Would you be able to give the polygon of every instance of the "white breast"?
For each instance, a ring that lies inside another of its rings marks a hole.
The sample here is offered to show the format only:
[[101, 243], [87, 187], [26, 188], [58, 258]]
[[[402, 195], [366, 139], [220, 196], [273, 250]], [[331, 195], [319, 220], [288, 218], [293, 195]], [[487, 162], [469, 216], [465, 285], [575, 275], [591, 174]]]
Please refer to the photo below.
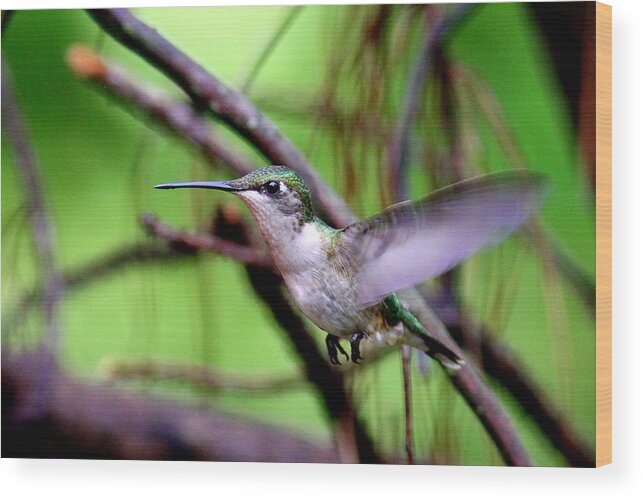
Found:
[[309, 271], [311, 266], [316, 266], [323, 265], [326, 256], [322, 239], [322, 234], [314, 223], [306, 223], [302, 228], [300, 232], [294, 234], [291, 240], [280, 246], [275, 255], [275, 259], [282, 273], [297, 273]]
[[319, 273], [324, 267], [325, 254], [322, 243], [322, 235], [314, 223], [306, 223], [299, 233], [295, 234], [290, 243], [284, 245], [274, 256], [294, 301], [306, 312], [308, 308], [307, 303], [315, 293], [320, 277]]
[[301, 311], [319, 327], [329, 332], [334, 332], [335, 321], [330, 321], [340, 312], [335, 309], [337, 300], [333, 293], [337, 288], [339, 283], [328, 281], [325, 245], [325, 234], [319, 230], [315, 224], [308, 222], [289, 244], [284, 246], [275, 257], [292, 299]]

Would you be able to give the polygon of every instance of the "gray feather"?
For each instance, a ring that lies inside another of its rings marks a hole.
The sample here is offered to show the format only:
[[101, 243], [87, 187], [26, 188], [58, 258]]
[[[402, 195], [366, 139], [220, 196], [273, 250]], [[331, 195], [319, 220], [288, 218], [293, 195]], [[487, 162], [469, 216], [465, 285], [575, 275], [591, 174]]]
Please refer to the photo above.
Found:
[[444, 273], [486, 246], [499, 243], [526, 221], [540, 206], [548, 185], [541, 176], [525, 171], [511, 171], [472, 178], [443, 188], [416, 202], [405, 202], [394, 205], [375, 216], [356, 223], [344, 229], [341, 243], [356, 259], [358, 272], [357, 283], [358, 298], [362, 305], [372, 305], [388, 294]]

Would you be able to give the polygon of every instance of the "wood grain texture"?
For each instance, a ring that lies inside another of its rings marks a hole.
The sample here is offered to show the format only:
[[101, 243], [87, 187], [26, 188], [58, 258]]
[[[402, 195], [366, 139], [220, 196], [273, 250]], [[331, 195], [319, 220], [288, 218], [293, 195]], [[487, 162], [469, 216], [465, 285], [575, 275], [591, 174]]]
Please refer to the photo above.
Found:
[[612, 87], [612, 29], [611, 6], [596, 2], [596, 190], [596, 353], [596, 466], [601, 466], [612, 462], [612, 346], [611, 342], [612, 330], [612, 276], [611, 272], [612, 258], [611, 196], [612, 154], [612, 103], [611, 99]]

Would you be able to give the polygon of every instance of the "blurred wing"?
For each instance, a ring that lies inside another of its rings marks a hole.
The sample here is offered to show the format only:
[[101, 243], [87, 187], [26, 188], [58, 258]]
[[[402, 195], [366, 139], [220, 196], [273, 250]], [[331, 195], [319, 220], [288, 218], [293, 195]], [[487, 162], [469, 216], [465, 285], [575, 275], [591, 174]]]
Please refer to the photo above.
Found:
[[513, 171], [476, 177], [437, 190], [419, 202], [405, 202], [394, 205], [375, 216], [347, 227], [342, 233], [342, 246], [357, 262], [357, 288], [361, 305], [372, 305], [390, 293], [444, 273], [485, 246], [499, 243], [520, 226], [539, 206], [546, 191], [546, 183], [540, 175], [522, 171]]

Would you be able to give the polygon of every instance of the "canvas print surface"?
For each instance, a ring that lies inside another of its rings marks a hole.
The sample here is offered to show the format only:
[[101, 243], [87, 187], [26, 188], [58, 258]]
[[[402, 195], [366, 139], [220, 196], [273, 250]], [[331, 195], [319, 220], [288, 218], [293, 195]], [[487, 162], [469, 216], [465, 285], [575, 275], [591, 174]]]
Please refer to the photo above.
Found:
[[595, 467], [597, 463], [597, 323], [597, 191], [604, 187], [597, 159], [597, 6], [594, 2], [552, 3], [241, 7], [4, 11], [2, 15], [2, 457]]

